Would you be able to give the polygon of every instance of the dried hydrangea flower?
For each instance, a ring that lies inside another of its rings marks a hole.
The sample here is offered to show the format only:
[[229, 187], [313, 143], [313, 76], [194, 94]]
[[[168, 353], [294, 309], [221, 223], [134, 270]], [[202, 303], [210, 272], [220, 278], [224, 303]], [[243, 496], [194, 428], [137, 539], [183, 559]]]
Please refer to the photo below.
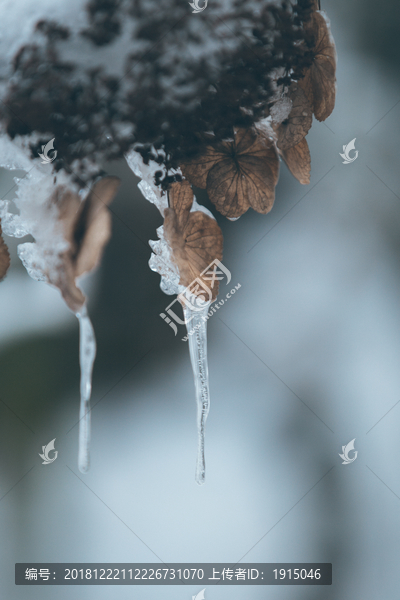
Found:
[[[189, 182], [206, 190], [218, 210], [229, 218], [237, 218], [251, 207], [262, 214], [272, 210], [279, 171], [278, 151], [300, 183], [309, 183], [310, 157], [305, 136], [311, 126], [312, 110], [320, 121], [328, 117], [334, 106], [336, 57], [334, 44], [317, 0], [275, 1], [267, 4], [262, 0], [217, 1], [199, 20], [185, 19], [188, 7], [179, 0], [157, 3], [157, 11], [149, 0], [90, 0], [86, 5], [87, 19], [47, 21], [47, 17], [36, 22], [35, 33], [22, 32], [9, 53], [5, 39], [2, 48], [7, 64], [0, 60], [0, 72], [9, 75], [1, 85], [0, 120], [11, 139], [26, 137], [33, 160], [45, 139], [56, 138], [58, 151], [52, 166], [61, 175], [68, 173], [75, 191], [96, 179], [105, 159], [116, 159], [135, 149], [148, 167], [151, 160], [161, 168], [153, 170], [154, 188], [145, 177], [140, 190], [165, 213], [164, 226], [159, 228], [158, 256], [149, 264], [163, 274], [162, 289], [169, 295], [182, 285], [188, 287], [215, 259], [222, 259], [222, 234], [215, 220], [196, 206]], [[23, 244], [18, 251], [31, 276], [58, 286], [68, 305], [79, 317], [81, 333], [81, 367], [80, 470], [87, 471], [89, 458], [91, 373], [96, 349], [93, 330], [86, 312], [85, 298], [75, 279], [95, 266], [111, 231], [106, 205], [116, 193], [116, 179], [100, 180], [84, 201], [66, 183], [42, 194], [44, 214], [51, 213], [51, 230], [35, 211], [34, 220], [40, 225], [36, 242]], [[195, 335], [188, 334], [198, 402], [199, 449], [196, 481], [204, 482], [204, 426], [209, 404], [205, 314], [194, 311]], [[169, 190], [169, 206], [166, 210], [161, 190]], [[180, 180], [179, 165], [190, 182]], [[192, 309], [184, 305], [185, 322]], [[13, 22], [19, 27], [19, 17], [16, 11]], [[196, 47], [196, 52], [187, 54], [188, 47]]]
[[245, 213], [250, 207], [260, 213], [268, 213], [272, 208], [275, 197], [275, 187], [277, 183], [279, 174], [279, 158], [273, 141], [264, 133], [253, 128], [235, 130], [233, 140], [218, 142], [208, 145], [205, 154], [189, 163], [182, 165], [182, 171], [186, 178], [194, 185], [201, 188], [206, 188], [210, 198], [220, 213], [230, 218], [236, 218]]
[[[198, 136], [211, 132], [220, 140], [230, 138], [233, 126], [247, 129], [265, 117], [279, 85], [288, 85], [309, 66], [312, 52], [306, 45], [305, 25], [315, 7], [315, 0], [233, 1], [215, 0], [212, 7], [194, 21], [187, 3], [177, 0], [155, 3], [148, 0], [82, 0], [81, 10], [74, 21], [66, 2], [57, 2], [57, 8], [51, 16], [37, 1], [35, 5], [36, 22], [32, 19], [32, 31], [26, 26], [20, 37], [7, 34], [1, 42], [0, 74], [8, 74], [1, 87], [0, 118], [10, 138], [35, 134], [30, 143], [33, 158], [48, 139], [56, 138], [58, 155], [52, 164], [56, 171], [64, 170], [76, 176], [76, 183], [92, 181], [99, 172], [95, 168], [105, 159], [117, 159], [133, 148], [140, 152], [146, 163], [156, 155], [168, 172], [196, 155]], [[11, 11], [8, 20], [18, 32], [21, 17], [18, 10]]]

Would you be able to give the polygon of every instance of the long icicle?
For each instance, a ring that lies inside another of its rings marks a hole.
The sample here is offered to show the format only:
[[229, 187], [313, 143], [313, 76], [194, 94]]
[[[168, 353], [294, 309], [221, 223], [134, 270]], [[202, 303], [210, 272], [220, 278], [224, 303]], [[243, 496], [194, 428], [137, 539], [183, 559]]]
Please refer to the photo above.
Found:
[[186, 305], [184, 308], [184, 314], [188, 335], [188, 339], [190, 355], [194, 378], [197, 407], [197, 422], [198, 442], [195, 480], [201, 486], [205, 483], [205, 424], [209, 412], [210, 404], [207, 351], [207, 314], [211, 303], [207, 303], [203, 308], [194, 310]]
[[90, 463], [90, 442], [91, 432], [90, 401], [92, 385], [92, 375], [93, 365], [96, 354], [96, 342], [93, 327], [87, 312], [86, 305], [83, 305], [81, 311], [76, 313], [79, 322], [80, 332], [80, 342], [79, 346], [81, 379], [80, 380], [80, 402], [79, 425], [79, 441], [78, 464], [79, 469], [82, 473], [86, 473], [89, 469]]

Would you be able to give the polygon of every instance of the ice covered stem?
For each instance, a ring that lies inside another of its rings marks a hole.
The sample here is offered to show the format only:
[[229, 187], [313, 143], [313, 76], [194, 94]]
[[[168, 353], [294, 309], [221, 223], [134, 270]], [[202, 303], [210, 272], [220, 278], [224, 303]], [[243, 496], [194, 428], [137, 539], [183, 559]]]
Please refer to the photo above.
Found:
[[79, 426], [79, 442], [78, 465], [79, 469], [82, 473], [86, 473], [89, 469], [90, 463], [90, 401], [92, 385], [92, 373], [94, 361], [96, 353], [96, 342], [93, 327], [87, 312], [85, 303], [76, 315], [79, 321], [80, 337], [80, 344], [79, 348], [80, 354], [80, 369], [81, 373], [80, 388], [80, 403]]
[[186, 325], [188, 332], [188, 339], [190, 356], [194, 377], [197, 408], [197, 421], [198, 443], [197, 453], [196, 472], [195, 478], [197, 483], [201, 485], [205, 483], [205, 425], [209, 411], [210, 405], [209, 383], [207, 353], [207, 314], [209, 309], [210, 303], [206, 303], [201, 309], [192, 309], [186, 305], [184, 308], [184, 313]]

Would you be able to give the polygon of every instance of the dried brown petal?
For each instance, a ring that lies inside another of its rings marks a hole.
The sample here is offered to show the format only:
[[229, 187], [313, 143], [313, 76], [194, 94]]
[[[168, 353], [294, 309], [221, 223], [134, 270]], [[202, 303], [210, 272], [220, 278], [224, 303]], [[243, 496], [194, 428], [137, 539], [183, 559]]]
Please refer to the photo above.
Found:
[[59, 288], [66, 303], [73, 312], [78, 312], [81, 308], [85, 301], [85, 296], [76, 284], [75, 280], [83, 274], [92, 270], [99, 263], [103, 249], [110, 236], [111, 230], [111, 221], [107, 207], [114, 197], [119, 186], [119, 180], [114, 177], [106, 177], [97, 182], [85, 200], [81, 201], [79, 196], [68, 190], [61, 188], [57, 189], [51, 201], [59, 207], [59, 219], [62, 225], [64, 237], [70, 244], [69, 250], [60, 255], [60, 265], [55, 276], [48, 272], [47, 277], [49, 282]]
[[309, 150], [306, 138], [303, 138], [297, 145], [282, 151], [282, 156], [291, 173], [301, 184], [305, 185], [310, 183], [311, 159]]
[[305, 93], [297, 83], [293, 83], [290, 87], [288, 92], [288, 96], [292, 103], [291, 111], [287, 119], [280, 124], [276, 129], [277, 135], [277, 144], [280, 150], [285, 150], [294, 146], [300, 142], [307, 134], [312, 124], [312, 108]]
[[316, 117], [320, 121], [324, 121], [332, 112], [335, 104], [336, 88], [336, 51], [334, 41], [331, 35], [328, 23], [323, 15], [319, 12], [314, 12], [309, 22], [305, 23], [305, 29], [313, 35], [315, 41], [314, 48], [315, 55], [313, 63], [309, 69], [305, 72], [305, 77], [298, 82], [306, 94], [313, 107], [313, 111]]
[[[167, 240], [172, 250], [174, 260], [178, 267], [180, 275], [180, 284], [187, 287], [216, 259], [222, 260], [223, 238], [222, 233], [216, 221], [201, 211], [189, 212], [193, 199], [193, 193], [187, 181], [173, 183], [169, 192], [169, 198], [170, 208], [165, 210], [164, 232]], [[217, 296], [218, 286], [213, 287], [213, 300]], [[205, 282], [207, 288], [210, 284]]]
[[[183, 169], [185, 175], [192, 184], [203, 187], [206, 174], [206, 188], [210, 199], [221, 213], [230, 218], [238, 217], [244, 213], [251, 207], [259, 213], [268, 213], [273, 206], [275, 195], [275, 187], [278, 179], [279, 169], [279, 161], [274, 144], [264, 133], [251, 129], [238, 129], [232, 142], [223, 142], [217, 145], [208, 147], [207, 154]], [[195, 170], [199, 164], [199, 173]]]
[[1, 219], [0, 222], [0, 282], [4, 279], [10, 265], [10, 257], [7, 245], [4, 241], [2, 236]]
[[75, 282], [75, 274], [71, 263], [67, 260], [63, 262], [58, 270], [56, 279], [48, 275], [48, 281], [59, 289], [65, 302], [70, 309], [75, 313], [79, 312], [86, 300], [85, 296], [79, 287], [78, 288]]
[[95, 268], [100, 261], [103, 250], [111, 235], [111, 219], [108, 207], [114, 198], [118, 190], [120, 183], [118, 178], [114, 177], [105, 177], [96, 183], [85, 202], [82, 210], [76, 223], [74, 233], [75, 249], [72, 257], [75, 264], [75, 277], [79, 277]]
[[184, 180], [180, 182], [176, 182], [172, 184], [168, 195], [169, 207], [174, 210], [181, 228], [183, 228], [192, 207], [194, 195], [189, 181]]
[[219, 161], [224, 158], [224, 153], [218, 149], [210, 145], [206, 146], [206, 153], [198, 158], [188, 163], [181, 164], [181, 169], [184, 176], [193, 185], [201, 189], [206, 189], [207, 176], [212, 167]]

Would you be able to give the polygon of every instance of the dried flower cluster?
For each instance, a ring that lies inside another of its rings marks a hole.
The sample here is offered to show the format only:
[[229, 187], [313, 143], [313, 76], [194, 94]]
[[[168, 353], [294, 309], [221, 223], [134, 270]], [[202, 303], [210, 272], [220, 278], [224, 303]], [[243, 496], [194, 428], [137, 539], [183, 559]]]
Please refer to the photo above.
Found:
[[44, 136], [31, 144], [32, 157], [49, 138], [56, 137], [58, 154], [54, 167], [75, 173], [80, 183], [97, 174], [88, 168], [89, 163], [97, 165], [105, 158], [119, 158], [135, 145], [147, 162], [151, 157], [168, 168], [162, 184], [166, 190], [173, 176], [169, 173], [185, 159], [194, 157], [208, 141], [203, 136], [210, 131], [218, 140], [231, 139], [233, 127], [247, 128], [269, 115], [269, 107], [281, 88], [302, 77], [315, 58], [315, 44], [306, 30], [316, 0], [298, 0], [267, 3], [263, 0], [217, 0], [199, 17], [193, 17], [186, 3], [179, 0], [91, 0], [87, 6], [87, 23], [72, 31], [61, 24], [48, 21], [38, 22], [32, 42], [23, 46], [15, 56], [0, 107], [0, 116], [10, 137], [38, 132]]
[[[145, 197], [159, 207], [165, 224], [157, 230], [160, 240], [152, 243], [151, 268], [162, 275], [161, 288], [168, 294], [180, 292], [196, 281], [208, 287], [202, 275], [211, 263], [222, 260], [223, 236], [214, 216], [195, 200], [192, 186], [205, 189], [218, 212], [230, 219], [240, 218], [249, 208], [266, 215], [273, 207], [281, 157], [301, 184], [310, 182], [311, 159], [306, 137], [311, 127], [313, 115], [322, 122], [331, 114], [335, 101], [336, 51], [327, 20], [315, 0], [215, 0], [205, 13], [194, 17], [183, 0], [91, 0], [85, 5], [86, 19], [78, 19], [76, 28], [44, 19], [37, 21], [33, 37], [20, 47], [7, 71], [0, 59], [0, 165], [25, 169], [26, 177], [18, 181], [15, 203], [20, 213], [8, 212], [8, 202], [0, 201], [0, 280], [5, 276], [11, 260], [1, 232], [20, 238], [30, 234], [35, 240], [18, 245], [19, 256], [32, 277], [58, 287], [68, 307], [78, 316], [80, 327], [81, 400], [79, 469], [86, 473], [89, 463], [91, 374], [96, 351], [95, 337], [77, 279], [98, 265], [104, 247], [111, 234], [109, 206], [119, 187], [118, 178], [104, 176], [102, 161], [124, 157], [141, 180], [139, 186]], [[217, 284], [200, 308], [205, 314], [190, 315], [197, 323], [189, 342], [198, 406], [198, 483], [204, 483], [204, 427], [209, 408], [208, 375], [205, 322], [210, 300], [217, 299]], [[58, 154], [44, 168], [38, 157], [41, 148], [54, 137]], [[183, 299], [185, 319], [193, 309]], [[197, 296], [204, 295], [200, 288], [190, 290]], [[10, 145], [18, 156], [10, 159]]]
[[[148, 0], [91, 0], [87, 5], [87, 25], [73, 32], [57, 23], [42, 21], [36, 25], [36, 41], [22, 47], [14, 59], [11, 83], [7, 85], [0, 116], [9, 136], [37, 134], [29, 144], [34, 157], [43, 141], [39, 134], [50, 133], [57, 139], [58, 158], [54, 162], [55, 169], [70, 173], [78, 187], [103, 172], [95, 165], [104, 158], [117, 158], [134, 146], [146, 163], [151, 159], [161, 166], [155, 174], [155, 183], [168, 192], [169, 207], [165, 212], [165, 234], [180, 272], [182, 285], [188, 285], [213, 259], [222, 257], [222, 234], [216, 222], [201, 211], [190, 212], [193, 196], [189, 183], [206, 190], [217, 211], [231, 219], [238, 218], [250, 208], [265, 214], [273, 208], [281, 156], [292, 173], [303, 185], [309, 183], [311, 162], [306, 136], [311, 126], [313, 113], [318, 120], [326, 119], [334, 107], [336, 54], [328, 23], [315, 0], [266, 4], [256, 1], [248, 9], [244, 0], [216, 5], [195, 23], [179, 0], [154, 5]], [[57, 186], [49, 200], [49, 207], [56, 206], [68, 249], [60, 255], [58, 274], [43, 273], [43, 278], [60, 288], [68, 305], [75, 311], [85, 300], [74, 280], [95, 265], [109, 236], [109, 216], [106, 207], [116, 192], [117, 184], [113, 178], [99, 180], [83, 203], [76, 192]], [[122, 40], [124, 50], [118, 61], [124, 76], [119, 78], [94, 62], [89, 69], [77, 54], [67, 60], [77, 39], [89, 48], [107, 49]], [[10, 261], [4, 241], [0, 248], [0, 277], [5, 274]], [[212, 35], [219, 42], [207, 54], [203, 47]], [[191, 48], [192, 52], [182, 52], [183, 47]]]
[[[279, 174], [279, 155], [283, 159], [291, 172], [302, 185], [310, 183], [311, 159], [306, 137], [311, 127], [313, 113], [319, 121], [325, 120], [333, 111], [336, 89], [336, 50], [326, 19], [314, 3], [314, 8], [304, 25], [305, 39], [312, 52], [313, 58], [310, 65], [300, 73], [298, 80], [286, 85], [281, 82], [275, 100], [268, 105], [269, 117], [247, 128], [233, 128], [231, 139], [219, 139], [217, 135], [206, 134], [202, 136], [203, 153], [193, 159], [181, 164], [182, 174], [192, 185], [206, 190], [210, 199], [221, 214], [232, 219], [239, 217], [251, 207], [259, 213], [268, 213], [272, 208], [275, 198], [275, 189]], [[175, 241], [171, 240], [172, 248]]]

